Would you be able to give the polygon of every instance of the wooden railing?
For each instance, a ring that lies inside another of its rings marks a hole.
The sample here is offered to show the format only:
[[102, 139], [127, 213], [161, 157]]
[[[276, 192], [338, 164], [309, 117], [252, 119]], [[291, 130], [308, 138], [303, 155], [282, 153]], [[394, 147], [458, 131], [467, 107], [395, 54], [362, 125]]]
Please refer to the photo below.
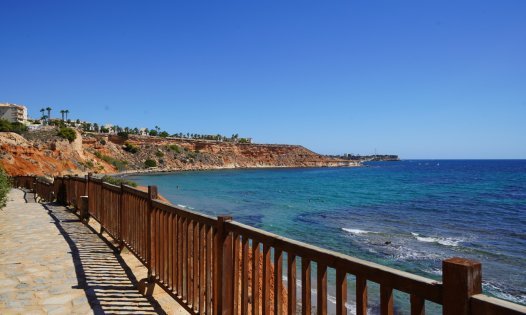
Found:
[[33, 185], [36, 195], [46, 201], [54, 201], [55, 199], [55, 193], [54, 184], [44, 181], [37, 179], [36, 179]]
[[[334, 284], [336, 293], [335, 314], [346, 314], [350, 312], [347, 302], [349, 283], [354, 282], [355, 314], [365, 314], [369, 311], [368, 302], [374, 282], [379, 286], [380, 314], [395, 314], [394, 291], [407, 292], [410, 314], [425, 314], [426, 300], [441, 305], [443, 314], [526, 314], [526, 307], [486, 296], [481, 293], [481, 263], [459, 258], [454, 258], [443, 261], [442, 282], [415, 275], [283, 237], [233, 221], [231, 217], [222, 216], [215, 218], [183, 209], [159, 200], [156, 186], [149, 186], [147, 192], [124, 185], [114, 186], [92, 177], [71, 177], [55, 178], [55, 185], [40, 183], [29, 177], [16, 177], [12, 180], [17, 186], [35, 190], [48, 202], [54, 195], [58, 201], [79, 207], [81, 196], [88, 195], [88, 212], [108, 234], [133, 253], [148, 269], [149, 283], [155, 282], [190, 312], [197, 314], [311, 314], [313, 309], [319, 314], [328, 314], [328, 283]], [[315, 288], [315, 300], [311, 297]]]

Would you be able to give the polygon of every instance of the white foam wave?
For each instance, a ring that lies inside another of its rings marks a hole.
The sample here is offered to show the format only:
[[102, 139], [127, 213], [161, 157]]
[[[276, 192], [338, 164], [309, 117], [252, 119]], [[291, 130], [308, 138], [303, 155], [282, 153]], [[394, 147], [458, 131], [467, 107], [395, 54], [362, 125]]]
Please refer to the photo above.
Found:
[[411, 233], [417, 240], [421, 242], [432, 243], [437, 243], [441, 245], [448, 246], [456, 247], [457, 246], [463, 241], [462, 239], [458, 239], [441, 237], [419, 236], [421, 235], [417, 233]]
[[342, 230], [349, 233], [358, 235], [362, 234], [373, 233], [373, 232], [365, 230], [358, 229], [342, 228]]

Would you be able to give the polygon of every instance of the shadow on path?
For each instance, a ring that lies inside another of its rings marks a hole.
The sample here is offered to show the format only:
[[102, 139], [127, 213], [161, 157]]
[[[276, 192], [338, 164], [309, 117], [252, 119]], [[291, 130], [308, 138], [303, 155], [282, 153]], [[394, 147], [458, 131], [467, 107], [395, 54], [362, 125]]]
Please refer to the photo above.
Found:
[[81, 223], [78, 216], [66, 208], [55, 203], [45, 203], [44, 205], [57, 228], [70, 247], [73, 261], [75, 267], [78, 284], [74, 289], [83, 289], [95, 314], [124, 314], [128, 313], [139, 314], [166, 314], [153, 297], [145, 297], [139, 293], [137, 279], [119, 254], [117, 248], [97, 234], [95, 230], [89, 226]]

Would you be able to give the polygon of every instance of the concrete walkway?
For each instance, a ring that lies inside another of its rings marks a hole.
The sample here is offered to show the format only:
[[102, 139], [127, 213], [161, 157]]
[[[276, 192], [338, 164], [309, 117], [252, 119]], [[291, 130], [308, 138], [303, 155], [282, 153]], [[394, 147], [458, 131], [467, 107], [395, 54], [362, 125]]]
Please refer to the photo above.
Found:
[[29, 202], [24, 201], [25, 193], [20, 190], [14, 189], [10, 191], [8, 205], [0, 211], [0, 314], [166, 314], [154, 299], [142, 296], [137, 289], [137, 279], [109, 242], [99, 236], [92, 228], [81, 223], [76, 215], [63, 207], [52, 204], [43, 205], [34, 202], [33, 196], [26, 196]]

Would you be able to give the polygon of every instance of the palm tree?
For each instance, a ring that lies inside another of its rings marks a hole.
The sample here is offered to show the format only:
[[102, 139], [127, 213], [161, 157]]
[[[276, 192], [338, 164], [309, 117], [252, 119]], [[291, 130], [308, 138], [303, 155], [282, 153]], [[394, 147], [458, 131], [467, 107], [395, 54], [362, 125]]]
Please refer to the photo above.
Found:
[[65, 110], [60, 110], [61, 115], [62, 117], [62, 121], [64, 121], [64, 118]]
[[64, 112], [66, 116], [66, 121], [68, 118], [69, 110], [66, 109]]
[[44, 119], [44, 118], [45, 114], [44, 116], [45, 110], [43, 107], [40, 111], [42, 114], [42, 119]]
[[52, 109], [51, 107], [47, 107], [46, 110], [48, 113], [47, 117], [48, 115], [48, 119], [50, 119], [51, 115], [50, 117], [50, 113]]

